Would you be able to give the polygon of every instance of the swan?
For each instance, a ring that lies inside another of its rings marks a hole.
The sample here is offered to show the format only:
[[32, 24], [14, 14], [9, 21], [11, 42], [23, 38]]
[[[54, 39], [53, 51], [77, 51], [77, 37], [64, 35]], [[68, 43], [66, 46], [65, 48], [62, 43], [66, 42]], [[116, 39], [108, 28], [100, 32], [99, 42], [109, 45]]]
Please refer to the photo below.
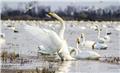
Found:
[[85, 30], [87, 28], [83, 26], [78, 27], [83, 30]]
[[97, 41], [86, 40], [85, 37], [84, 33], [81, 33], [80, 37], [79, 37], [76, 39], [80, 42], [80, 46], [84, 49], [85, 48], [96, 49], [100, 50], [103, 49], [107, 49], [107, 45], [104, 43], [100, 43]]
[[18, 33], [18, 31], [15, 26], [12, 26], [7, 29], [13, 30], [14, 33]]
[[70, 54], [73, 58], [78, 59], [85, 59], [96, 60], [100, 58], [101, 56], [97, 53], [95, 51], [89, 50], [82, 50], [81, 48], [81, 51], [78, 45], [80, 44], [80, 42], [77, 37], [77, 39], [76, 43], [77, 41], [76, 48], [72, 47], [68, 47], [72, 50], [70, 50]]
[[25, 30], [26, 31], [30, 33], [28, 34], [31, 34], [34, 38], [38, 40], [40, 45], [39, 50], [39, 52], [41, 52], [49, 54], [53, 54], [57, 52], [59, 56], [61, 59], [62, 60], [71, 60], [75, 59], [71, 57], [69, 52], [67, 43], [65, 39], [64, 38], [65, 25], [63, 19], [58, 16], [57, 14], [51, 12], [47, 15], [49, 15], [59, 20], [60, 22], [61, 23], [62, 23], [58, 34], [55, 32], [51, 30], [43, 28], [35, 27], [37, 26], [24, 25], [20, 26], [22, 27], [21, 30]]
[[117, 26], [113, 28], [115, 29], [115, 30], [119, 32], [120, 32], [120, 25]]
[[3, 45], [5, 44], [5, 38], [4, 40], [5, 36], [3, 33], [0, 33], [0, 49], [2, 46]]
[[106, 30], [106, 35], [103, 37], [101, 37], [101, 35], [100, 31], [101, 31], [98, 25], [96, 25], [97, 29], [96, 27], [97, 35], [97, 41], [100, 43], [106, 43], [110, 41], [110, 35], [109, 37], [110, 33], [109, 34], [107, 28], [104, 29], [106, 29], [105, 32]]

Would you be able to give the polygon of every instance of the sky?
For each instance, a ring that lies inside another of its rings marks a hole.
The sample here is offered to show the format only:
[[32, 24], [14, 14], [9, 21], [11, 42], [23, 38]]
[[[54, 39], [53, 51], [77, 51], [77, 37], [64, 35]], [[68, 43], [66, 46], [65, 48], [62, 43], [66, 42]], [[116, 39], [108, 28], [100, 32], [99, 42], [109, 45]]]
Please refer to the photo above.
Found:
[[[26, 2], [35, 1], [40, 1], [43, 3], [38, 3], [38, 4], [46, 6], [51, 6], [51, 9], [55, 10], [59, 8], [63, 8], [63, 9], [68, 5], [81, 6], [79, 5], [84, 6], [90, 6], [88, 7], [93, 6], [97, 7], [95, 8], [100, 8], [98, 7], [102, 8], [106, 6], [113, 5], [120, 5], [120, 0], [6, 0], [2, 0], [3, 3], [1, 5], [5, 3], [3, 2], [7, 3], [7, 4], [9, 7], [17, 9], [19, 6], [17, 4], [17, 3], [12, 4], [14, 3], [8, 3], [11, 2], [24, 2], [28, 1]], [[24, 9], [24, 6], [20, 6], [22, 8], [23, 7]], [[47, 2], [49, 1], [49, 3]]]
[[84, 1], [84, 2], [87, 1], [91, 1], [92, 2], [97, 1], [101, 1], [106, 2], [104, 1], [111, 2], [120, 2], [120, 0], [0, 0], [4, 2], [13, 1], [17, 2], [30, 1], [58, 1], [71, 2]]

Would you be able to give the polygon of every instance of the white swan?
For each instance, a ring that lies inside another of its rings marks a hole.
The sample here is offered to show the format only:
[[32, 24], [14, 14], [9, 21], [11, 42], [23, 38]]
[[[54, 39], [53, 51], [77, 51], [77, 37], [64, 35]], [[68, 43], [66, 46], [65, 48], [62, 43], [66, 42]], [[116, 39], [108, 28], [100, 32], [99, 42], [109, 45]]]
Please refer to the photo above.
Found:
[[56, 18], [62, 23], [61, 28], [58, 34], [55, 32], [51, 30], [46, 29], [37, 27], [35, 26], [26, 25], [22, 26], [23, 30], [27, 31], [28, 32], [39, 41], [40, 46], [41, 46], [43, 47], [39, 47], [39, 52], [41, 52], [49, 54], [53, 54], [57, 52], [61, 59], [62, 60], [71, 60], [75, 59], [71, 57], [69, 52], [67, 43], [64, 39], [64, 35], [65, 25], [63, 20], [59, 16], [54, 13], [49, 13], [49, 15]]
[[101, 31], [98, 25], [96, 25], [97, 29], [96, 28], [97, 32], [97, 41], [100, 43], [106, 43], [110, 41], [110, 35], [109, 37], [110, 33], [109, 35], [107, 28], [105, 28], [106, 30], [106, 35], [103, 37], [101, 37]]
[[70, 52], [71, 56], [77, 59], [90, 59], [95, 60], [100, 58], [100, 55], [94, 51], [92, 50], [82, 50], [81, 48], [81, 51], [78, 45], [80, 44], [80, 42], [77, 38], [77, 47], [76, 48], [70, 47], [71, 51]]
[[81, 35], [78, 39], [80, 43], [80, 46], [84, 48], [95, 49], [100, 49], [98, 50], [103, 49], [107, 49], [107, 45], [104, 43], [100, 43], [96, 41], [86, 40], [85, 37], [84, 33], [81, 33]]
[[85, 26], [80, 26], [79, 28], [83, 30], [87, 29], [86, 28]]
[[115, 30], [119, 32], [120, 32], [120, 25], [118, 25], [114, 27]]
[[5, 35], [2, 33], [0, 33], [0, 49], [2, 46], [3, 45], [5, 44], [5, 38], [4, 40]]

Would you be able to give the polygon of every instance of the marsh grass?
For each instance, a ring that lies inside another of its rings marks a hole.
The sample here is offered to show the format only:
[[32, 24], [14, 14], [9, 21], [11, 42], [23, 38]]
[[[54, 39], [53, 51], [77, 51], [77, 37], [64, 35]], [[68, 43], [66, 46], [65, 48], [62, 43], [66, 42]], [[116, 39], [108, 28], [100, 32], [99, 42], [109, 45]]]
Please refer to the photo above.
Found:
[[2, 51], [1, 56], [3, 62], [9, 62], [7, 61], [14, 62], [15, 62], [18, 57], [19, 59], [19, 54], [17, 54], [14, 52], [10, 52], [10, 53], [7, 51]]
[[120, 64], [120, 57], [116, 57], [112, 56], [113, 57], [104, 57], [99, 59], [99, 61], [107, 63], [116, 64]]

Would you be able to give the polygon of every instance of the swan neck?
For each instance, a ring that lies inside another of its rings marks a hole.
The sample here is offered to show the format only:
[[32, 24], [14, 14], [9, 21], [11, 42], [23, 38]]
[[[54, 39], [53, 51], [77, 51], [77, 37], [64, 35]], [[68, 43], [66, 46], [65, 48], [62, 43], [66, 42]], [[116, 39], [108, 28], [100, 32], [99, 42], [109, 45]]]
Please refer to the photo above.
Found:
[[76, 46], [77, 50], [79, 48], [79, 44], [77, 42]]
[[108, 37], [107, 32], [108, 34], [108, 29], [106, 27], [105, 32], [105, 33]]
[[83, 36], [82, 41], [83, 42], [85, 42], [85, 36]]
[[79, 53], [80, 52], [82, 51], [79, 49], [79, 44], [77, 42], [76, 47], [75, 51], [77, 56]]
[[97, 31], [98, 39], [99, 39], [101, 34], [100, 33], [100, 29], [98, 25], [97, 27], [98, 33]]
[[65, 24], [63, 20], [63, 19], [60, 20], [61, 26], [59, 31], [59, 35], [61, 38], [62, 40], [64, 37], [65, 28]]
[[59, 16], [55, 14], [52, 16], [55, 17], [61, 24], [60, 30], [59, 30], [58, 34], [61, 39], [65, 38], [64, 37], [65, 25], [65, 23], [63, 19]]

